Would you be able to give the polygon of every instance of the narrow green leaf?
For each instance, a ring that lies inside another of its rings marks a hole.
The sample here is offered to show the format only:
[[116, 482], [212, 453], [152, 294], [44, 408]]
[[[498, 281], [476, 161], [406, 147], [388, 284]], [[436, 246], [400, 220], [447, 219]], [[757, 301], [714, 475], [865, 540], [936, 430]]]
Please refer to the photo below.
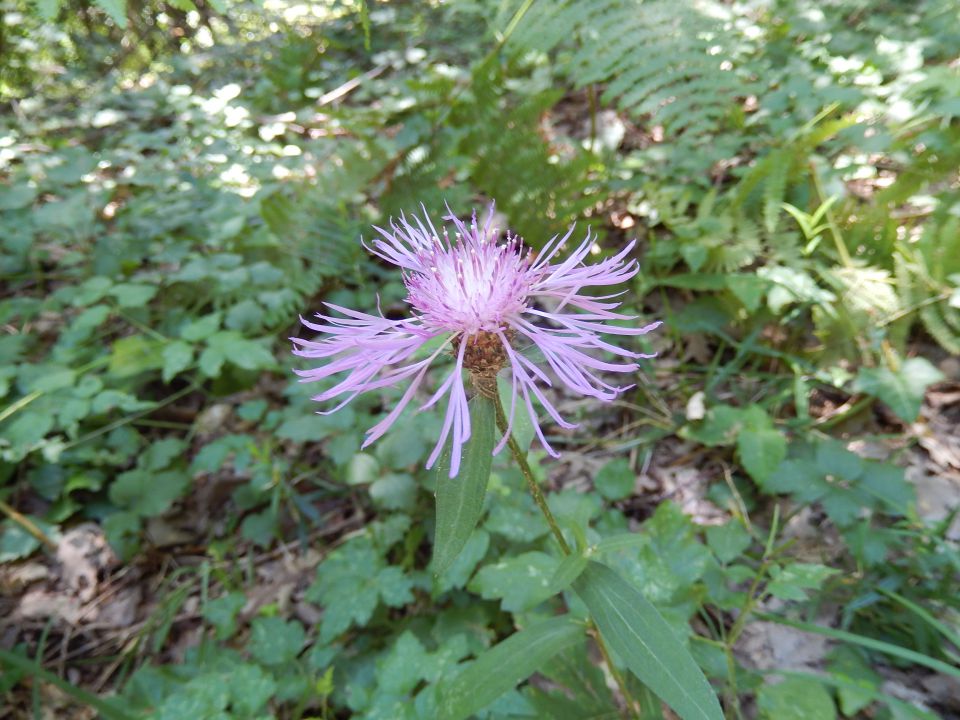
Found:
[[447, 569], [460, 553], [477, 524], [481, 514], [492, 462], [492, 455], [495, 439], [495, 404], [489, 399], [478, 394], [470, 401], [471, 437], [464, 449], [459, 474], [454, 478], [449, 478], [450, 457], [448, 448], [441, 457], [436, 467], [436, 530], [434, 546], [433, 570], [437, 575]]
[[685, 720], [723, 720], [723, 714], [714, 692], [697, 664], [670, 627], [651, 603], [634, 587], [605, 565], [591, 561], [572, 586], [589, 610], [605, 641], [635, 675]]
[[485, 707], [526, 679], [557, 654], [580, 641], [584, 635], [584, 627], [567, 616], [550, 619], [518, 632], [483, 653], [457, 677], [441, 685], [440, 691], [439, 714], [441, 720], [463, 720]]
[[0, 648], [0, 662], [4, 666], [14, 668], [19, 671], [53, 685], [74, 699], [89, 706], [97, 711], [100, 715], [108, 720], [132, 720], [133, 715], [128, 714], [111, 700], [102, 698], [73, 685], [55, 674], [43, 668], [37, 663], [14, 652]]
[[886, 642], [848, 632], [810, 623], [795, 621], [767, 613], [757, 613], [759, 619], [777, 623], [804, 631], [822, 635], [839, 641], [853, 644], [894, 656], [956, 678], [960, 678], [960, 669], [939, 660], [906, 648]]
[[897, 593], [880, 587], [878, 591], [915, 613], [919, 617], [939, 632], [956, 647], [960, 649], [960, 635], [920, 605]]
[[626, 549], [635, 548], [642, 546], [648, 541], [647, 537], [641, 533], [619, 533], [614, 535], [604, 538], [597, 543], [594, 548], [594, 552], [598, 553], [615, 552]]
[[587, 565], [588, 559], [582, 555], [572, 554], [565, 557], [557, 567], [551, 579], [549, 586], [549, 590], [550, 596], [554, 595], [567, 589], [580, 576]]

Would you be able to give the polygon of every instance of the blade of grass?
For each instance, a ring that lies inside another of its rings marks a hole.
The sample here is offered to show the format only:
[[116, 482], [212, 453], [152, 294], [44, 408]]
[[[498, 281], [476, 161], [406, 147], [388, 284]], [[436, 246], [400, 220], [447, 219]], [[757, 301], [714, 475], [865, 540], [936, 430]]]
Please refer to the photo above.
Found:
[[921, 606], [893, 591], [887, 590], [883, 588], [877, 588], [880, 592], [911, 611], [930, 625], [939, 632], [955, 646], [960, 650], [960, 635]]
[[818, 634], [841, 641], [846, 642], [894, 656], [950, 676], [960, 679], [960, 668], [949, 665], [941, 661], [897, 645], [832, 628], [828, 628], [813, 624], [791, 620], [765, 613], [756, 613], [755, 617], [767, 621], [784, 625], [807, 632]]
[[134, 720], [133, 716], [125, 713], [110, 702], [82, 689], [75, 686], [51, 672], [41, 667], [34, 661], [10, 651], [0, 648], [0, 664], [10, 666], [55, 686], [74, 699], [91, 707], [108, 720]]

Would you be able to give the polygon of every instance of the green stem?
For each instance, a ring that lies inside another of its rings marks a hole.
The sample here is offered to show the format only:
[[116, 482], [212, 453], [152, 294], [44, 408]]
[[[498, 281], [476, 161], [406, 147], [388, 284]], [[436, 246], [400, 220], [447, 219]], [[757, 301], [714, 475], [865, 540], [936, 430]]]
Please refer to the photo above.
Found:
[[[555, 518], [551, 511], [527, 461], [526, 456], [511, 433], [508, 439], [508, 445], [514, 458], [517, 462], [535, 501], [545, 518], [564, 555], [571, 555], [571, 550], [563, 535]], [[499, 395], [494, 391], [493, 396], [496, 412], [498, 429], [506, 434], [508, 425]]]
[[[513, 456], [517, 462], [535, 501], [545, 518], [564, 555], [571, 555], [571, 550], [552, 512], [526, 459], [526, 455], [511, 434], [508, 438], [508, 445]], [[636, 715], [636, 705], [627, 688], [624, 678], [612, 661], [609, 652], [595, 623], [590, 620], [590, 633], [594, 638], [604, 661], [619, 689], [627, 709], [622, 716], [628, 718], [630, 713]], [[495, 388], [491, 394], [495, 405], [498, 429], [503, 433], [507, 433], [508, 425], [500, 398]]]

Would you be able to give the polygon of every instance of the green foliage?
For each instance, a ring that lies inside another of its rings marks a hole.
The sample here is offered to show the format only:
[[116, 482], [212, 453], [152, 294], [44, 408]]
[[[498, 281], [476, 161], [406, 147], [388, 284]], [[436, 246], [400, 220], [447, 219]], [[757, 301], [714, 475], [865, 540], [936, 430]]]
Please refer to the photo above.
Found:
[[641, 593], [607, 567], [599, 563], [591, 563], [573, 586], [589, 610], [601, 633], [612, 649], [638, 678], [666, 702], [685, 720], [722, 718], [723, 714], [713, 690], [690, 655], [686, 652], [673, 631]]
[[757, 698], [760, 717], [770, 720], [778, 719], [789, 720], [803, 720], [814, 717], [829, 720], [837, 717], [836, 708], [830, 694], [823, 685], [812, 680], [801, 678], [788, 678], [779, 683], [764, 685], [758, 693]]
[[[909, 463], [936, 472], [950, 407], [926, 401], [934, 384], [952, 382], [949, 355], [960, 353], [960, 205], [956, 3], [784, 0], [763, 5], [625, 0], [322, 4], [301, 8], [214, 2], [10, 2], [0, 29], [0, 213], [0, 501], [0, 557], [6, 577], [29, 577], [65, 532], [82, 523], [100, 526], [122, 564], [101, 580], [115, 587], [142, 572], [145, 608], [127, 645], [112, 650], [94, 625], [81, 625], [93, 644], [82, 646], [57, 623], [21, 623], [0, 659], [3, 706], [45, 702], [47, 683], [110, 717], [257, 719], [261, 718], [616, 717], [625, 692], [611, 693], [587, 617], [592, 617], [643, 717], [664, 716], [657, 693], [683, 717], [716, 717], [715, 691], [730, 717], [933, 717], [885, 694], [880, 664], [955, 676], [960, 562], [952, 515], [933, 515], [902, 468]], [[480, 452], [496, 438], [490, 403], [473, 409], [474, 440], [457, 481], [421, 470], [442, 421], [434, 412], [405, 415], [379, 443], [361, 453], [363, 432], [386, 416], [403, 387], [361, 397], [333, 415], [318, 415], [308, 398], [331, 384], [299, 385], [291, 374], [287, 337], [325, 301], [397, 317], [409, 311], [399, 275], [367, 258], [359, 239], [400, 211], [464, 212], [497, 199], [498, 221], [536, 248], [575, 221], [598, 232], [597, 253], [612, 252], [636, 235], [641, 272], [624, 297], [629, 315], [662, 317], [665, 329], [627, 347], [660, 354], [616, 405], [567, 403], [562, 382], [549, 390], [581, 424], [574, 434], [547, 429], [569, 460], [556, 464], [531, 447], [533, 429], [520, 411], [513, 431], [573, 552], [564, 557], [511, 459]], [[742, 633], [758, 619], [795, 625], [835, 642], [817, 677], [742, 663]], [[894, 453], [883, 463], [857, 454], [878, 444]]]
[[[735, 101], [753, 92], [749, 77], [733, 65], [734, 51], [726, 45], [724, 25], [708, 12], [712, 9], [707, 3], [683, 5], [655, 0], [644, 2], [629, 0], [591, 0], [587, 2], [552, 1], [527, 16], [512, 39], [514, 48], [549, 52], [559, 47], [568, 52], [561, 66], [579, 87], [604, 82], [603, 99], [637, 118], [648, 116], [664, 127], [670, 140], [684, 148], [684, 163], [673, 171], [702, 172], [717, 160], [735, 153], [739, 146], [736, 132], [728, 132], [742, 124], [744, 115]], [[574, 50], [565, 47], [572, 39], [576, 44]]]
[[441, 688], [440, 717], [446, 720], [463, 720], [486, 707], [494, 700], [539, 670], [556, 655], [568, 647], [582, 642], [584, 632], [583, 627], [571, 619], [566, 617], [547, 620], [520, 631], [483, 653], [462, 672]]

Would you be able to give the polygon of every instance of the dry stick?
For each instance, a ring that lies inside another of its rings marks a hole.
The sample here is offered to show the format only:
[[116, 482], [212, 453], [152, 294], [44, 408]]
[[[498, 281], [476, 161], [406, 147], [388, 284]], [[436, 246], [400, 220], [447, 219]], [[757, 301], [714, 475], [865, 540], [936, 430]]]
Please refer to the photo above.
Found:
[[22, 527], [28, 533], [51, 550], [56, 551], [58, 545], [48, 536], [31, 520], [16, 510], [4, 501], [0, 500], [0, 511], [4, 514], [11, 520]]
[[[523, 474], [534, 500], [540, 509], [564, 555], [571, 555], [571, 550], [556, 521], [534, 476], [524, 453], [511, 433], [508, 439], [508, 445]], [[622, 675], [613, 663], [608, 650], [597, 627], [591, 618], [589, 632], [595, 640], [605, 664], [613, 677], [624, 699], [628, 711], [622, 713], [622, 717], [629, 718], [629, 712], [636, 713], [636, 705], [627, 688]], [[498, 426], [501, 432], [507, 433], [508, 425], [499, 395], [493, 391], [492, 398], [495, 405]]]

